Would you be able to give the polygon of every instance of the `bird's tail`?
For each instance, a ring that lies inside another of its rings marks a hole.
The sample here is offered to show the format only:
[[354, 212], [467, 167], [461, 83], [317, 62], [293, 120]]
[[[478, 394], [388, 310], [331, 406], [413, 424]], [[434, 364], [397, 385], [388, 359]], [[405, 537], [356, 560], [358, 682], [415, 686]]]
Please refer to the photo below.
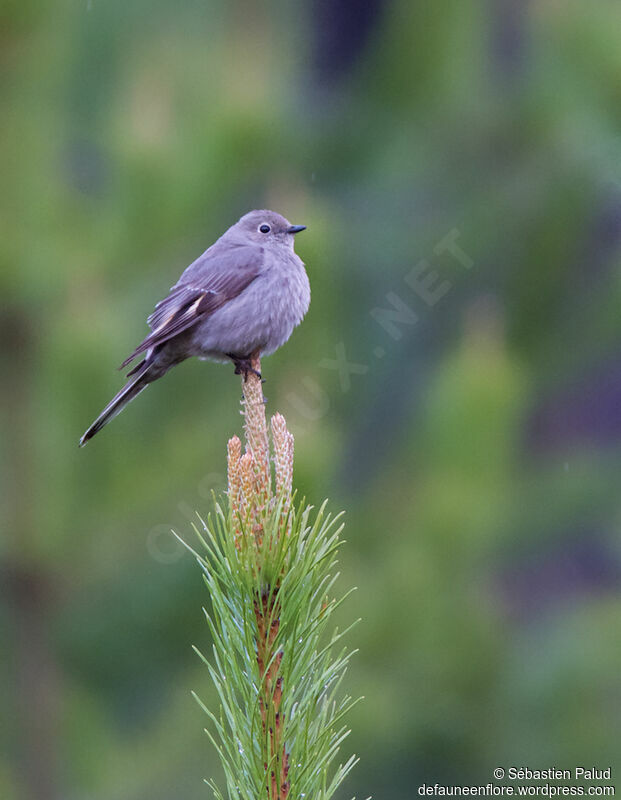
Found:
[[148, 374], [149, 370], [147, 364], [135, 376], [132, 380], [128, 382], [114, 398], [110, 401], [97, 418], [82, 436], [79, 443], [81, 447], [112, 419], [122, 411], [124, 407], [142, 392], [152, 380]]

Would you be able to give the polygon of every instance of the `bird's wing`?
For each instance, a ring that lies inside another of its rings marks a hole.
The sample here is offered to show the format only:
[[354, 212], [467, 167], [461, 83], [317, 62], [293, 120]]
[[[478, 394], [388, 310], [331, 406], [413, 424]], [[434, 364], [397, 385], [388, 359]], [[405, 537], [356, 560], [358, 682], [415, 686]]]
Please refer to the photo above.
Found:
[[184, 272], [178, 284], [173, 286], [168, 296], [158, 303], [148, 319], [152, 331], [121, 365], [122, 369], [141, 353], [158, 346], [191, 327], [237, 296], [260, 274], [263, 257], [263, 249], [240, 246], [225, 249], [211, 247]]

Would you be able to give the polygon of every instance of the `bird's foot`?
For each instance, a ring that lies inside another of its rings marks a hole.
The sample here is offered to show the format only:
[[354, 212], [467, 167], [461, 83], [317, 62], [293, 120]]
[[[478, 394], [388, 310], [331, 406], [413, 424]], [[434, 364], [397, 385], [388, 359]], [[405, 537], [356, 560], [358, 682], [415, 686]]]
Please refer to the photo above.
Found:
[[262, 376], [260, 372], [252, 367], [251, 361], [251, 357], [238, 357], [231, 354], [227, 354], [231, 359], [235, 366], [235, 374], [240, 374], [244, 376], [244, 381], [247, 381], [248, 375], [252, 373], [256, 376], [263, 382]]

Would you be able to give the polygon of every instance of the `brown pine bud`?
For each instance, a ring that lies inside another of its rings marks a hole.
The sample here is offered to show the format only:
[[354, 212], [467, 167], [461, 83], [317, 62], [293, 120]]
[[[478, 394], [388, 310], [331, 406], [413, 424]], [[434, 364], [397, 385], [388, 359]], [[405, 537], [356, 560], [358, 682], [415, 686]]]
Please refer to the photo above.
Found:
[[227, 459], [228, 491], [229, 503], [232, 510], [235, 513], [239, 512], [239, 498], [241, 483], [240, 467], [241, 449], [241, 441], [236, 435], [228, 441], [227, 448]]

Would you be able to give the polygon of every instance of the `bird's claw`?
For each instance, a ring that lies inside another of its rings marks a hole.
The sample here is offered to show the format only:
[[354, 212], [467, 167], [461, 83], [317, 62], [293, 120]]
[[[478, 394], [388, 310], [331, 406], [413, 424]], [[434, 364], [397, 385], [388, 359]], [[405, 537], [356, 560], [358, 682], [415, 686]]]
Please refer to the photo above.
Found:
[[235, 366], [235, 374], [243, 375], [245, 383], [248, 379], [248, 376], [251, 372], [263, 382], [262, 376], [260, 372], [252, 367], [250, 358], [237, 358], [239, 357], [230, 356]]

